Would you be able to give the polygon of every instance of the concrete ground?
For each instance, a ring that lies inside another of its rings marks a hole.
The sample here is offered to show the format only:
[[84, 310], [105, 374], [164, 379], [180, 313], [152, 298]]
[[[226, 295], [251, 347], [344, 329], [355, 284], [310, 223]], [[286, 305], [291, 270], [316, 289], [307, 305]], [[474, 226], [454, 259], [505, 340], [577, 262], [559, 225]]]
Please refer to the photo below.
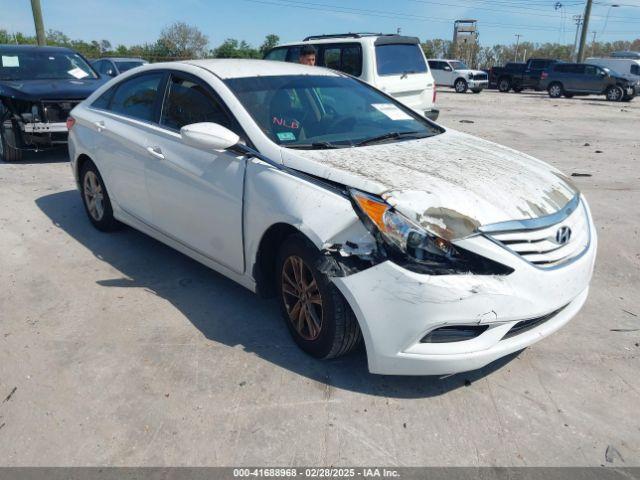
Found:
[[129, 228], [114, 234], [103, 234], [89, 226], [63, 152], [32, 155], [23, 163], [0, 165], [0, 466], [123, 465], [369, 465], [632, 466], [640, 466], [640, 238], [640, 102], [611, 104], [597, 98], [552, 100], [539, 93], [501, 94], [487, 90], [479, 95], [439, 92], [442, 123], [525, 151], [561, 168], [566, 173], [590, 174], [574, 179], [590, 201], [600, 239], [597, 267], [590, 297], [583, 311], [563, 330], [515, 356], [478, 371], [447, 378], [374, 376], [367, 372], [364, 351], [333, 362], [319, 362], [304, 355], [293, 345], [272, 301], [263, 300], [186, 257]]

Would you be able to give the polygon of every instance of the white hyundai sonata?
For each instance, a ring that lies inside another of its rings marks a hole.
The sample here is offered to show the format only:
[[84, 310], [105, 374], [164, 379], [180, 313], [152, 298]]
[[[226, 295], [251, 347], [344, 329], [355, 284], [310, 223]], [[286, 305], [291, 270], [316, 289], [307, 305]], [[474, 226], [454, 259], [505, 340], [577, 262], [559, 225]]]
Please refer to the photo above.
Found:
[[148, 65], [131, 70], [108, 83], [75, 108], [68, 122], [71, 164], [90, 221], [100, 230], [109, 231], [124, 223], [154, 237], [258, 293], [276, 296], [294, 341], [307, 353], [322, 359], [344, 355], [364, 340], [370, 372], [388, 374], [449, 374], [478, 368], [530, 345], [564, 326], [579, 310], [586, 300], [596, 254], [596, 233], [586, 201], [569, 179], [552, 167], [523, 153], [434, 124], [381, 91], [345, 74], [315, 67], [257, 60], [203, 60]]

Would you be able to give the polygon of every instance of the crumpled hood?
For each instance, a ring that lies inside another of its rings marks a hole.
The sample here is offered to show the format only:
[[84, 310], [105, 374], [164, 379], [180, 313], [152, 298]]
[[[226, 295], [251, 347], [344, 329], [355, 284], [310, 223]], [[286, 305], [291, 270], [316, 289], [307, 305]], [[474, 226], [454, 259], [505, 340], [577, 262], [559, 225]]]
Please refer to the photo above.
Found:
[[362, 147], [330, 150], [304, 150], [282, 149], [283, 163], [289, 167], [381, 196], [398, 210], [430, 231], [450, 240], [463, 238], [473, 233], [480, 226], [504, 221], [534, 218], [555, 213], [579, 192], [570, 180], [556, 169], [524, 153], [456, 131], [449, 130], [444, 133], [430, 138]]
[[27, 80], [5, 81], [0, 82], [0, 90], [7, 90], [1, 94], [13, 96], [20, 99], [36, 101], [43, 100], [85, 99], [86, 98], [109, 79], [103, 78], [96, 79], [71, 79], [49, 80]]

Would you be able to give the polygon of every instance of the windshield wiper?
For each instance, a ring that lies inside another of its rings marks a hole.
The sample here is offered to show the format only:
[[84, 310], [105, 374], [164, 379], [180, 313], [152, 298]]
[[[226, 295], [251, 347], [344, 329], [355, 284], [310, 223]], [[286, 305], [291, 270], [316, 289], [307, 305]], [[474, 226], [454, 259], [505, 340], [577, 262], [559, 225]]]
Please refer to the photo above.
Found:
[[282, 145], [288, 148], [301, 149], [331, 149], [344, 148], [340, 145], [338, 145], [328, 142], [325, 141], [321, 142], [315, 142], [308, 144], [300, 144]]
[[421, 133], [417, 131], [399, 132], [395, 132], [391, 132], [377, 136], [366, 139], [356, 144], [356, 146], [362, 146], [379, 142], [391, 139], [397, 139], [402, 138], [406, 136], [411, 136], [415, 137], [417, 135]]

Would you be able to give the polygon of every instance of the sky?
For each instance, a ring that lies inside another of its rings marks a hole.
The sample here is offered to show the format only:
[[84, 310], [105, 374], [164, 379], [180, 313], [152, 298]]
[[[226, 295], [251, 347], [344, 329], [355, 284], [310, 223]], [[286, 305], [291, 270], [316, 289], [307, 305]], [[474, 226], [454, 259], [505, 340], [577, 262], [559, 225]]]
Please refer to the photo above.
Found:
[[[156, 41], [163, 27], [176, 21], [183, 21], [196, 26], [208, 36], [213, 48], [228, 38], [244, 40], [257, 47], [270, 32], [279, 35], [282, 42], [297, 41], [311, 34], [363, 31], [393, 33], [400, 27], [401, 33], [425, 39], [438, 38], [451, 39], [454, 19], [472, 18], [478, 20], [480, 44], [514, 43], [516, 34], [521, 34], [520, 41], [573, 43], [575, 33], [573, 16], [583, 12], [585, 0], [251, 0], [41, 0], [45, 29], [60, 30], [73, 39], [94, 40], [108, 39], [114, 46], [119, 44], [130, 45]], [[596, 39], [609, 41], [640, 38], [640, 0], [620, 0], [619, 5], [613, 0], [595, 0], [589, 30], [589, 40], [596, 31]], [[0, 29], [35, 34], [30, 0], [0, 0]]]

